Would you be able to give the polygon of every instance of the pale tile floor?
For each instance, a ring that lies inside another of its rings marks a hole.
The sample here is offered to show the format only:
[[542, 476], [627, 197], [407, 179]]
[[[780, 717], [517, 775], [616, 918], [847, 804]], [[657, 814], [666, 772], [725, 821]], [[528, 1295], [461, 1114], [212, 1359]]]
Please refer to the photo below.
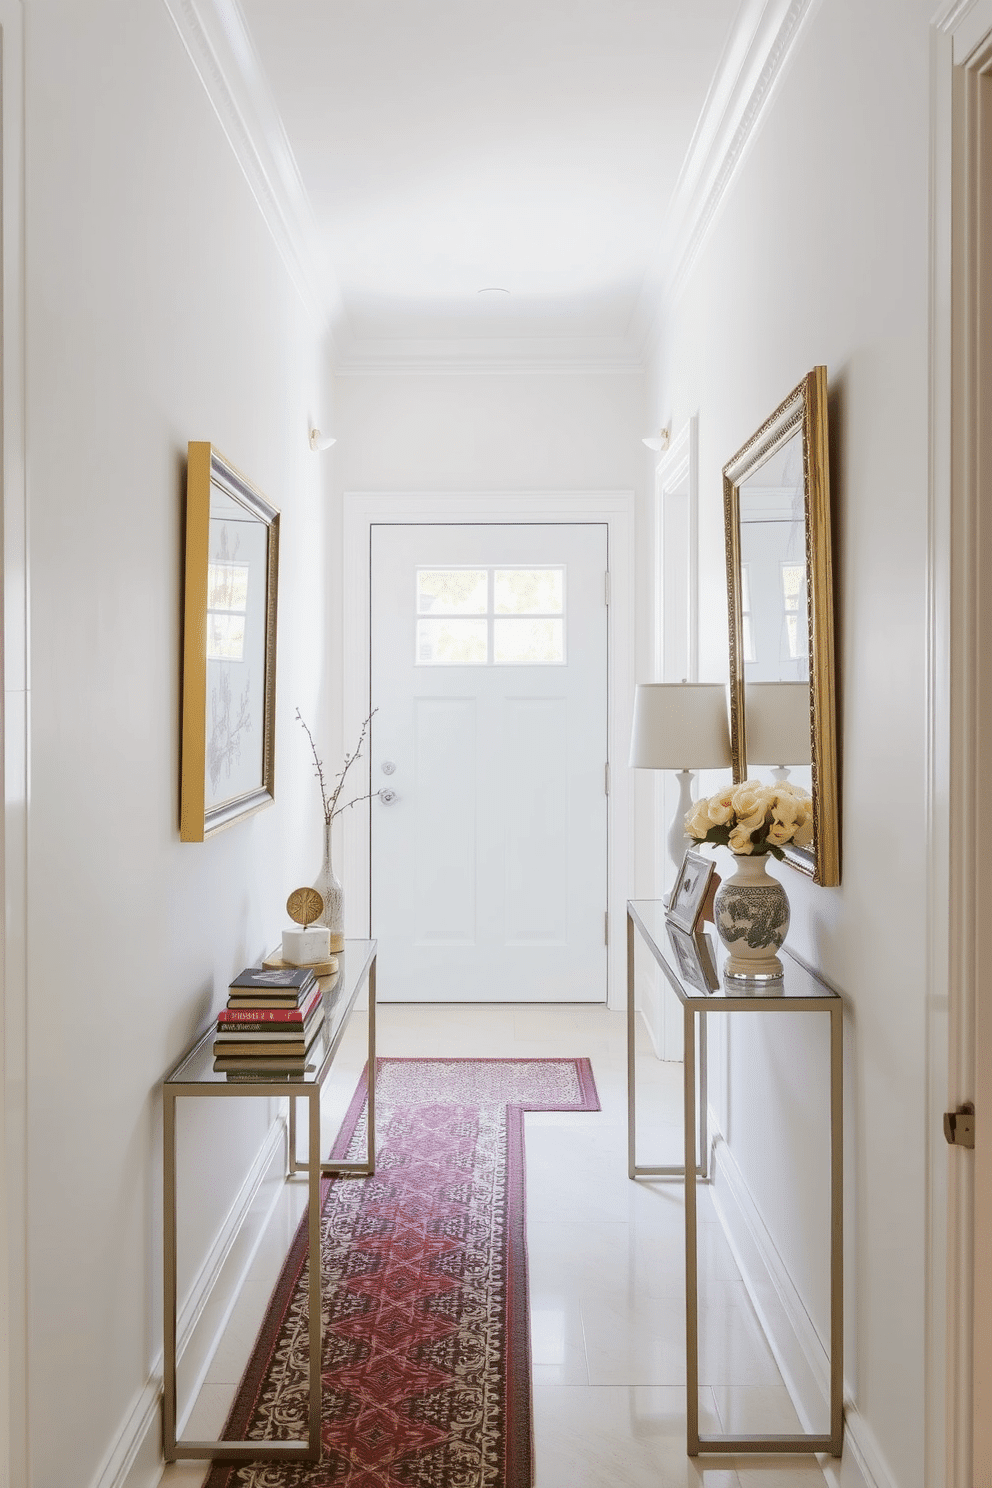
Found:
[[[590, 1056], [603, 1110], [599, 1113], [532, 1113], [526, 1117], [527, 1205], [537, 1488], [824, 1488], [826, 1481], [815, 1458], [689, 1459], [685, 1452], [684, 1282], [681, 1184], [670, 1180], [632, 1183], [626, 1178], [626, 1049], [624, 1016], [599, 1007], [385, 1006], [378, 1008], [378, 1051], [382, 1056]], [[701, 1420], [702, 1430], [785, 1431], [801, 1429], [770, 1351], [754, 1316], [727, 1243], [701, 1189], [699, 1247]], [[289, 1184], [252, 1262], [251, 1277], [208, 1369], [185, 1435], [217, 1436], [306, 1196], [300, 1184]], [[660, 1063], [645, 1049], [638, 1062], [638, 1160], [643, 1163], [678, 1162], [681, 1142], [681, 1066]], [[365, 1013], [354, 1014], [324, 1098], [325, 1151], [349, 1100], [364, 1059]], [[166, 1468], [162, 1488], [201, 1488], [207, 1464], [187, 1462]]]

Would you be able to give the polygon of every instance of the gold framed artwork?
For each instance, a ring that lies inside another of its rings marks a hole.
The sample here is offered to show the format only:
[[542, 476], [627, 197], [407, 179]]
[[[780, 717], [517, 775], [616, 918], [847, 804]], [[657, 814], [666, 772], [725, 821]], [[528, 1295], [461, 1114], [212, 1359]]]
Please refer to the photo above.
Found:
[[[824, 887], [840, 883], [840, 797], [836, 724], [832, 549], [827, 421], [827, 368], [815, 366], [723, 469], [729, 620], [731, 748], [735, 782], [771, 774], [809, 790], [813, 801], [813, 842], [809, 849], [785, 846], [785, 859]], [[789, 714], [796, 712], [795, 726], [789, 727]], [[770, 757], [783, 751], [789, 758]]]
[[180, 840], [197, 843], [271, 804], [274, 798], [274, 734], [279, 511], [209, 443], [196, 441], [188, 445], [185, 557], [180, 816]]

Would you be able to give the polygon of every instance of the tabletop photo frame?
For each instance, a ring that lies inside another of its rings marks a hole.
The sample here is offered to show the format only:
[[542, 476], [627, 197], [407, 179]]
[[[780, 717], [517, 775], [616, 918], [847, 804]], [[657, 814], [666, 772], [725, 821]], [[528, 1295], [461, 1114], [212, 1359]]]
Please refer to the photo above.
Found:
[[720, 985], [711, 939], [707, 932], [701, 928], [692, 934], [683, 930], [668, 919], [666, 928], [679, 973], [684, 983], [706, 993], [717, 991]]
[[686, 852], [672, 889], [666, 913], [669, 919], [679, 928], [690, 934], [694, 933], [701, 916], [714, 871], [713, 859], [691, 849]]

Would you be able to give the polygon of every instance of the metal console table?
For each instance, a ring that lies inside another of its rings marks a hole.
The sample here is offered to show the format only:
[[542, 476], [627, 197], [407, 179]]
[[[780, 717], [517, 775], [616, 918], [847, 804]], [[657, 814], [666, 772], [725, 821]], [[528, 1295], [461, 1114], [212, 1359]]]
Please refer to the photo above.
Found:
[[[843, 1432], [843, 1158], [842, 1131], [843, 999], [792, 957], [784, 957], [784, 978], [775, 985], [743, 990], [721, 979], [720, 989], [706, 994], [682, 981], [668, 940], [662, 901], [627, 901], [628, 1172], [632, 1179], [644, 1176], [683, 1176], [685, 1183], [687, 1454], [712, 1453], [756, 1454], [825, 1453], [841, 1456]], [[705, 1078], [706, 1020], [709, 1013], [827, 1013], [830, 1022], [831, 1220], [830, 1265], [830, 1425], [828, 1434], [699, 1435], [697, 1213], [696, 1178], [708, 1176]], [[635, 1000], [634, 967], [635, 931], [640, 936], [682, 1005], [684, 1033], [683, 1097], [684, 1109], [684, 1164], [666, 1167], [638, 1166], [635, 1159]], [[696, 1016], [700, 1019], [700, 1066], [699, 1159], [696, 1150]]]
[[[322, 1175], [371, 1176], [375, 1163], [375, 1008], [376, 948], [375, 940], [347, 940], [335, 975], [320, 979], [324, 995], [325, 1020], [308, 1053], [306, 1070], [302, 1075], [257, 1074], [231, 1076], [213, 1069], [213, 1028], [209, 1029], [164, 1081], [164, 1456], [167, 1461], [179, 1459], [317, 1461], [320, 1453], [322, 1318], [319, 1264], [309, 1267], [309, 1408], [307, 1440], [269, 1441], [179, 1441], [176, 1436], [177, 1410], [176, 1102], [180, 1097], [289, 1097], [288, 1177], [296, 1172], [308, 1174], [308, 1223], [310, 1256], [320, 1254], [320, 1182]], [[320, 1097], [352, 1010], [364, 985], [368, 985], [368, 1114], [365, 1160], [314, 1161], [320, 1150]], [[308, 1100], [308, 1160], [301, 1164], [296, 1153], [296, 1099]]]

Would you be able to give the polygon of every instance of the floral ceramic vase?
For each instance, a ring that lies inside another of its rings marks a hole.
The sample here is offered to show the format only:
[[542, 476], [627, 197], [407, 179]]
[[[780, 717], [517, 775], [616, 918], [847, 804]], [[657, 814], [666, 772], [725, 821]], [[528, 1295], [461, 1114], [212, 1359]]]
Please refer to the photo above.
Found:
[[324, 822], [323, 859], [319, 876], [313, 886], [322, 897], [325, 909], [316, 923], [330, 930], [330, 950], [333, 955], [344, 950], [343, 888], [333, 868], [332, 855], [332, 823]]
[[736, 872], [721, 882], [714, 899], [714, 915], [717, 932], [730, 954], [724, 966], [724, 977], [738, 980], [762, 982], [783, 976], [783, 965], [777, 954], [783, 943], [790, 923], [790, 910], [786, 892], [779, 880], [767, 873], [765, 854], [751, 856], [735, 855]]

